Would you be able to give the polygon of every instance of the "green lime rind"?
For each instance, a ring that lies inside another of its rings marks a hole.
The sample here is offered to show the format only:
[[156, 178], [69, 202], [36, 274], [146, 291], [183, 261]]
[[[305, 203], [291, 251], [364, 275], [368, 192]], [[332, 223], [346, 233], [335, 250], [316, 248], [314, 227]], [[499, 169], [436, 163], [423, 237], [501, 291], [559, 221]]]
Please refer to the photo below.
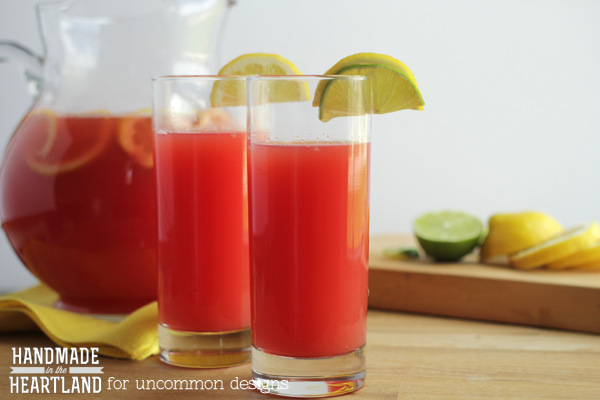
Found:
[[[335, 81], [331, 80], [325, 83], [325, 81], [321, 82], [317, 88], [313, 102], [313, 106], [319, 105], [319, 109], [318, 116], [321, 121], [326, 122], [333, 118], [341, 116], [362, 115], [361, 111], [355, 112], [354, 113], [350, 110], [330, 110], [333, 114], [337, 114], [324, 119], [323, 111], [326, 109], [325, 104], [325, 100], [328, 92]], [[371, 68], [380, 68], [389, 70], [402, 77], [413, 88], [418, 99], [418, 103], [419, 103], [408, 109], [421, 109], [425, 104], [423, 97], [418, 87], [408, 75], [396, 69], [384, 64], [355, 64], [342, 68], [333, 75], [344, 75], [344, 72], [354, 69]], [[382, 114], [399, 111], [406, 108], [399, 108], [393, 107], [390, 109], [381, 110], [373, 107], [373, 114]], [[373, 97], [373, 104], [379, 104], [375, 97], [378, 95], [377, 90], [374, 90]], [[326, 86], [321, 90], [319, 90], [323, 83]], [[359, 110], [365, 110], [367, 107], [362, 106]], [[372, 85], [377, 85], [377, 82], [372, 83]], [[353, 74], [345, 74], [350, 76]], [[319, 93], [321, 94], [319, 98]]]
[[483, 231], [483, 225], [479, 219], [475, 217], [465, 213], [454, 211], [443, 211], [441, 212], [429, 213], [422, 215], [415, 220], [413, 226], [414, 233], [426, 254], [439, 261], [457, 261], [474, 250], [478, 244]]
[[455, 243], [439, 242], [434, 242], [421, 238], [417, 237], [419, 243], [427, 255], [432, 257], [438, 261], [447, 262], [458, 261], [466, 255], [472, 252], [477, 247], [477, 239], [469, 241]]
[[336, 75], [343, 75], [343, 73], [349, 70], [353, 69], [366, 68], [370, 68], [374, 67], [388, 69], [396, 73], [401, 76], [413, 86], [418, 97], [420, 102], [421, 107], [425, 105], [423, 97], [419, 89], [416, 84], [412, 85], [412, 80], [406, 73], [402, 72], [397, 69], [384, 64], [356, 64], [345, 67], [338, 71]]

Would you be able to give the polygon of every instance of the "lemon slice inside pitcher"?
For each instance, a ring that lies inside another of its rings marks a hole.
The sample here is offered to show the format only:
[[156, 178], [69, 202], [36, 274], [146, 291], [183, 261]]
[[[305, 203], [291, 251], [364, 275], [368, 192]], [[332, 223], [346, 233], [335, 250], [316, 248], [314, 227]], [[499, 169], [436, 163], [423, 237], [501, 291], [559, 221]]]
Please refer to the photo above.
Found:
[[120, 146], [129, 156], [134, 162], [146, 168], [152, 168], [154, 164], [153, 150], [154, 142], [151, 116], [143, 112], [140, 112], [125, 116], [120, 119], [118, 129], [118, 141]]
[[91, 162], [105, 149], [110, 140], [112, 129], [112, 123], [110, 119], [99, 118], [100, 122], [90, 129], [86, 118], [73, 119], [65, 118], [60, 118], [49, 109], [42, 109], [31, 112], [24, 121], [27, 126], [27, 131], [37, 136], [31, 139], [39, 143], [39, 148], [27, 155], [26, 161], [30, 168], [43, 175], [54, 175], [75, 170]]

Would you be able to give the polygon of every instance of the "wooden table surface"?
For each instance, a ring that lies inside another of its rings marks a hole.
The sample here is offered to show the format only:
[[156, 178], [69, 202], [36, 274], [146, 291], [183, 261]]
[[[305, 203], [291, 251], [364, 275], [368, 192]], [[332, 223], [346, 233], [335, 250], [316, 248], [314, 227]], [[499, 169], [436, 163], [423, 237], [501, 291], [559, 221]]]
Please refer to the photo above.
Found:
[[[368, 317], [367, 370], [367, 383], [363, 389], [345, 397], [349, 399], [517, 399], [600, 399], [600, 336], [596, 335], [409, 314], [371, 310]], [[58, 394], [50, 397], [75, 399], [79, 398], [154, 399], [172, 398], [235, 399], [262, 399], [275, 398], [250, 390], [234, 390], [230, 388], [231, 381], [251, 379], [250, 365], [216, 370], [199, 370], [171, 367], [162, 363], [155, 357], [136, 362], [101, 357], [99, 365], [103, 367], [102, 390], [100, 394]], [[10, 374], [12, 363], [12, 347], [55, 347], [42, 333], [0, 335], [0, 399], [25, 398], [29, 394], [10, 394]], [[184, 379], [224, 381], [224, 390], [137, 390], [136, 380], [167, 380]], [[125, 390], [107, 389], [108, 377], [127, 381]]]

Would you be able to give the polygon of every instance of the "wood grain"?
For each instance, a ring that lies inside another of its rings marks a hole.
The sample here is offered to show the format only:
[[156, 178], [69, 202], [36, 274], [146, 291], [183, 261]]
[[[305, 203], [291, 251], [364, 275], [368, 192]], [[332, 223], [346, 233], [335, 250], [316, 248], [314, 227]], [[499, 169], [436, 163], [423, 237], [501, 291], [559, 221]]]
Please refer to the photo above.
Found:
[[[419, 399], [600, 399], [600, 337], [595, 335], [489, 323], [371, 310], [368, 317], [367, 370], [367, 382], [364, 388], [345, 398], [376, 400]], [[232, 390], [228, 385], [234, 379], [250, 379], [250, 366], [210, 370], [196, 370], [173, 367], [161, 363], [156, 356], [140, 362], [119, 360], [102, 357], [99, 364], [104, 367], [103, 389], [100, 394], [92, 395], [62, 394], [50, 396], [51, 398], [144, 399], [265, 399], [275, 398], [252, 391]], [[23, 398], [31, 395], [10, 394], [9, 373], [12, 362], [12, 347], [41, 347], [54, 345], [40, 333], [0, 336], [0, 399]], [[220, 379], [225, 383], [223, 391], [169, 390], [136, 390], [136, 381], [149, 379]], [[108, 377], [129, 381], [127, 390], [107, 390], [106, 383]]]
[[504, 266], [480, 265], [473, 256], [460, 263], [436, 263], [429, 259], [410, 261], [388, 260], [381, 253], [386, 247], [415, 244], [411, 236], [403, 235], [388, 235], [371, 238], [369, 284], [370, 291], [369, 306], [375, 308], [520, 324], [594, 333], [600, 333], [600, 273], [580, 271], [575, 272], [540, 270], [526, 271], [514, 270]]

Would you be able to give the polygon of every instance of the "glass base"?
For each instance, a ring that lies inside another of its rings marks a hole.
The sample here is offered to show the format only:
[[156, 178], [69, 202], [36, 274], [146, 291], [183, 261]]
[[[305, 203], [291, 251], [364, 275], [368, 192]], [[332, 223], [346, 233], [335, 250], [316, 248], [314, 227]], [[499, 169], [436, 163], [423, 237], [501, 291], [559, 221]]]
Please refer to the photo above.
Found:
[[249, 362], [251, 358], [251, 334], [249, 328], [244, 330], [224, 332], [198, 332], [180, 331], [169, 328], [159, 323], [158, 329], [160, 352], [159, 356], [162, 361], [169, 364], [183, 367], [198, 368], [218, 368], [239, 365]]
[[296, 358], [273, 355], [252, 346], [252, 361], [253, 379], [258, 389], [262, 392], [288, 397], [328, 397], [341, 395], [356, 391], [364, 385], [366, 374], [366, 363], [365, 346], [356, 350], [339, 356], [318, 358]]

